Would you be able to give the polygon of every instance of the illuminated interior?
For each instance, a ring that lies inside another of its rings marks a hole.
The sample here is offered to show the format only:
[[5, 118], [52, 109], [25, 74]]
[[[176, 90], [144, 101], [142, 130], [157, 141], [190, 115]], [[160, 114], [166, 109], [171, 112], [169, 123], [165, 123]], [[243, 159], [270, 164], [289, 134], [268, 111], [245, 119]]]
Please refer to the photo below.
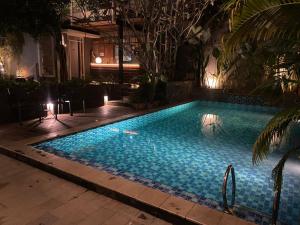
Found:
[[[119, 68], [119, 64], [112, 64], [114, 63], [109, 64], [101, 63], [102, 64], [95, 63], [91, 63], [91, 67], [96, 68], [104, 68], [113, 69], [117, 69]], [[138, 64], [123, 64], [124, 69], [140, 69], [140, 65]]]

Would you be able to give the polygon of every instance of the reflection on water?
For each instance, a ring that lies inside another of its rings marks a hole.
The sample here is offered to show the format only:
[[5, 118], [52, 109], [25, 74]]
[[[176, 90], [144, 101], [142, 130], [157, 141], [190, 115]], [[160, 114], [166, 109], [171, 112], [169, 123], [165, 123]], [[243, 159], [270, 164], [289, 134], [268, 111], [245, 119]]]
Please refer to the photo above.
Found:
[[[136, 135], [140, 134], [136, 131], [132, 130], [124, 130], [120, 132], [124, 132], [122, 133], [126, 134], [131, 136], [132, 135]], [[119, 133], [120, 131], [120, 129], [116, 128], [110, 128], [109, 130], [114, 132]]]
[[205, 114], [202, 116], [201, 123], [202, 127], [201, 128], [202, 134], [207, 137], [212, 137], [219, 133], [221, 130], [222, 122], [221, 118], [217, 115], [213, 114]]

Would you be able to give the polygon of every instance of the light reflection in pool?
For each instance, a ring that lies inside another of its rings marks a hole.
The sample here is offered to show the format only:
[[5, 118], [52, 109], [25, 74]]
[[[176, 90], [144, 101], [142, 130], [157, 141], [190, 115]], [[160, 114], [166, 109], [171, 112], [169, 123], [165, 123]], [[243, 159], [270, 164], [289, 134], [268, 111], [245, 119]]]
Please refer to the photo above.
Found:
[[204, 114], [201, 119], [201, 130], [203, 135], [207, 137], [212, 137], [219, 133], [221, 130], [222, 125], [222, 121], [220, 117], [218, 115], [214, 114]]

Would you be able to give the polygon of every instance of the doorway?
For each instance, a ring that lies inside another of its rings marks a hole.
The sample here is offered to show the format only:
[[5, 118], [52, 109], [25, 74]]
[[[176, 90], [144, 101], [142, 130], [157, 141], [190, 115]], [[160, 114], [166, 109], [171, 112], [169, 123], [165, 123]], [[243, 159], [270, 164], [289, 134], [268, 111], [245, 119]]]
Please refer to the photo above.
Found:
[[70, 79], [79, 79], [83, 78], [83, 47], [82, 40], [79, 38], [75, 38], [69, 39], [69, 53], [70, 51], [69, 58], [69, 73]]

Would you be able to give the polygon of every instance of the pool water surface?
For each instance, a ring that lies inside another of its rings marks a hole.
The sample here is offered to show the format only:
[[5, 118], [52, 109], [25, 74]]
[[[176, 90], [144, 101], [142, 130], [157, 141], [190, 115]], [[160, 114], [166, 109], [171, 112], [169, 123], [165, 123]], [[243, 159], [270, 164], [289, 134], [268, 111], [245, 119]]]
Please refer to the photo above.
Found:
[[[144, 184], [149, 186], [219, 210], [222, 210], [222, 193], [221, 189], [226, 168], [230, 163], [234, 166], [236, 174], [236, 204], [264, 214], [271, 215], [273, 196], [273, 181], [271, 176], [272, 170], [280, 156], [273, 154], [257, 167], [252, 165], [252, 147], [256, 139], [264, 127], [277, 110], [269, 107], [253, 106], [201, 101], [196, 101], [167, 109], [89, 130], [64, 137], [51, 140], [34, 145], [36, 148], [87, 164]], [[284, 171], [284, 181], [281, 200], [279, 220], [288, 225], [298, 225], [300, 220], [300, 160], [295, 158], [290, 160], [287, 164]], [[260, 224], [265, 224], [264, 220], [250, 213], [241, 216]]]

